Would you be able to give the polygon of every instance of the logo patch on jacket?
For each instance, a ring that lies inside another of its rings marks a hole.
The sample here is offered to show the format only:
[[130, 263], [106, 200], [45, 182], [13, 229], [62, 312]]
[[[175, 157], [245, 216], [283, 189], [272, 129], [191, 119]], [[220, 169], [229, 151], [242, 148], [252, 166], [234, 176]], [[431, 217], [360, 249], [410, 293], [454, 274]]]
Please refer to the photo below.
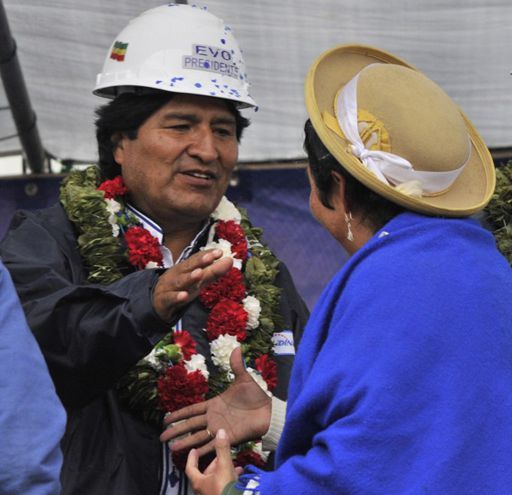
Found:
[[294, 340], [292, 331], [287, 330], [282, 331], [274, 333], [272, 339], [274, 345], [273, 347], [273, 351], [275, 355], [295, 355]]

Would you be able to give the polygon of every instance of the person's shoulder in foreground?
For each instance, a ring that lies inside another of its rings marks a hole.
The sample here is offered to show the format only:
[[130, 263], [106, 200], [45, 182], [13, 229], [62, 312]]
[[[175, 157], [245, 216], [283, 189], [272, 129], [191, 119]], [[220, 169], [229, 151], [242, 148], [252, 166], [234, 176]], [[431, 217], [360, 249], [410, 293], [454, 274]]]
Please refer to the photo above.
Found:
[[57, 495], [60, 491], [60, 483], [59, 479], [62, 459], [59, 443], [64, 432], [66, 416], [63, 408], [57, 396], [46, 365], [38, 346], [29, 329], [20, 303], [8, 272], [0, 261], [0, 435], [2, 439], [0, 443], [0, 493], [32, 495]]

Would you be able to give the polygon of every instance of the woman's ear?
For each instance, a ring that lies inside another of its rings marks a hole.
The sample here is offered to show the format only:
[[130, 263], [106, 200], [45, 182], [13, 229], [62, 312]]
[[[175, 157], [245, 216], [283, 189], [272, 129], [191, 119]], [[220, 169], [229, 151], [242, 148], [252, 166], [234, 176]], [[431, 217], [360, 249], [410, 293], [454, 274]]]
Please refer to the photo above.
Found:
[[332, 186], [331, 197], [332, 203], [335, 209], [339, 209], [342, 208], [342, 212], [348, 211], [347, 208], [345, 193], [345, 186], [346, 182], [343, 176], [339, 173], [335, 171], [331, 171], [332, 182]]

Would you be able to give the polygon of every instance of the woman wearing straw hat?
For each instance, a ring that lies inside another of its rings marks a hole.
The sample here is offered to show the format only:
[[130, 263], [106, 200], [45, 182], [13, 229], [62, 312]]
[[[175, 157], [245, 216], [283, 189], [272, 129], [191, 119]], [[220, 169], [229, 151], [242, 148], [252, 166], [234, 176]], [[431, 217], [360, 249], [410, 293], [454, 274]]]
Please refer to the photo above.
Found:
[[311, 67], [306, 83], [306, 103], [310, 119], [305, 127], [311, 187], [310, 208], [320, 222], [352, 256], [325, 289], [311, 316], [296, 359], [290, 385], [286, 422], [276, 457], [276, 471], [249, 470], [236, 481], [224, 431], [218, 431], [216, 441], [217, 459], [202, 475], [197, 469], [197, 453], [192, 450], [186, 470], [197, 493], [316, 494], [512, 494], [512, 273], [505, 259], [497, 252], [493, 236], [467, 217], [483, 208], [493, 193], [495, 178], [492, 158], [475, 128], [454, 103], [435, 83], [401, 60], [378, 49], [356, 45], [335, 47], [322, 55]]

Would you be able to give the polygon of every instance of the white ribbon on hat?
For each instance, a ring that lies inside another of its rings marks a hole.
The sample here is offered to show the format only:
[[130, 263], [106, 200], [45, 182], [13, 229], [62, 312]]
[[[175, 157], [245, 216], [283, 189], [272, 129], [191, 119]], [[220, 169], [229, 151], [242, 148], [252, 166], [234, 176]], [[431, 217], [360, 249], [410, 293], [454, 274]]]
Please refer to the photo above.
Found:
[[462, 171], [469, 160], [471, 147], [469, 148], [468, 157], [460, 167], [451, 171], [440, 172], [428, 171], [416, 171], [409, 161], [398, 155], [389, 152], [367, 149], [360, 136], [358, 128], [357, 85], [358, 78], [362, 71], [359, 71], [342, 89], [337, 95], [335, 101], [336, 116], [338, 123], [344, 134], [351, 144], [352, 153], [358, 158], [368, 170], [374, 173], [379, 180], [389, 185], [399, 185], [416, 181], [420, 185], [422, 193], [431, 194], [442, 192], [450, 187]]

